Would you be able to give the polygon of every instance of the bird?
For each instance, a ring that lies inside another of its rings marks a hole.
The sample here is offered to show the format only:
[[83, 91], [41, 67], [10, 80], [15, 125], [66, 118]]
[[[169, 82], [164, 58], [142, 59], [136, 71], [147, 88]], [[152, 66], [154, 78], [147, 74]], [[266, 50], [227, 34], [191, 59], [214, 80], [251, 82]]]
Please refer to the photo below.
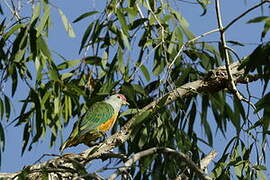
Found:
[[69, 147], [76, 146], [82, 143], [88, 146], [92, 146], [94, 141], [103, 136], [104, 136], [107, 131], [112, 128], [118, 116], [120, 109], [123, 105], [128, 105], [126, 97], [122, 94], [114, 94], [107, 99], [103, 101], [94, 103], [86, 112], [80, 120], [75, 123], [72, 131], [68, 139], [61, 145], [60, 149], [61, 153], [65, 149]]

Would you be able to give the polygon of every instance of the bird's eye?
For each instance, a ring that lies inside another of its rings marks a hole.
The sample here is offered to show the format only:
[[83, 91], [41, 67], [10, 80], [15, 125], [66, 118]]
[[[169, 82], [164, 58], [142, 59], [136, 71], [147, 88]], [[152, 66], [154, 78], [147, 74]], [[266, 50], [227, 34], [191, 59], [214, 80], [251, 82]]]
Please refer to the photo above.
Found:
[[117, 96], [118, 99], [120, 99], [120, 96]]

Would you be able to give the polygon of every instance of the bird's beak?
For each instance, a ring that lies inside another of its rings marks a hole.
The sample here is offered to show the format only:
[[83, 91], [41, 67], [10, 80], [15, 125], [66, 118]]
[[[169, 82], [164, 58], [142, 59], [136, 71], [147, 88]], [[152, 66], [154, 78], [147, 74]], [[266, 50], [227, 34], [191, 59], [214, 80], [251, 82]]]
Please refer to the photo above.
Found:
[[130, 104], [126, 101], [122, 104], [127, 105], [128, 105]]

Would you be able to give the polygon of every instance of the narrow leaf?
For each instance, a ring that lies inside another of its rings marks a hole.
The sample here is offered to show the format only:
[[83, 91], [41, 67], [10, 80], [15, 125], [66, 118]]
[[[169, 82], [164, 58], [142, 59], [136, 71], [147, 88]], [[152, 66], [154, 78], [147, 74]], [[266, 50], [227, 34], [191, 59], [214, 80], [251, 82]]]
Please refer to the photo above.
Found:
[[11, 108], [11, 104], [9, 98], [5, 95], [4, 94], [5, 108], [6, 119], [9, 120], [10, 116]]
[[65, 29], [70, 37], [72, 38], [76, 37], [76, 36], [71, 24], [69, 22], [67, 18], [61, 9], [58, 9], [58, 11], [61, 17], [63, 25], [64, 25]]
[[117, 9], [116, 12], [117, 17], [121, 25], [122, 29], [122, 30], [127, 37], [128, 35], [128, 27], [126, 22], [125, 17], [121, 10], [122, 9]]
[[140, 68], [146, 80], [146, 81], [150, 81], [151, 77], [150, 79], [150, 75], [148, 69], [146, 68], [147, 67], [142, 64]]
[[40, 21], [40, 23], [38, 27], [36, 28], [39, 36], [40, 32], [41, 33], [45, 26], [48, 21], [50, 13], [50, 6], [45, 6], [44, 9], [44, 13]]
[[75, 23], [89, 16], [91, 16], [99, 12], [97, 11], [90, 11], [81, 15], [72, 22]]
[[74, 60], [69, 60], [62, 63], [57, 66], [57, 69], [60, 70], [71, 68], [72, 68], [77, 65], [83, 60], [79, 59], [76, 59]]
[[84, 46], [86, 42], [93, 27], [94, 23], [93, 23], [89, 24], [89, 25], [84, 33], [81, 43], [80, 50], [79, 48], [79, 53], [80, 53]]

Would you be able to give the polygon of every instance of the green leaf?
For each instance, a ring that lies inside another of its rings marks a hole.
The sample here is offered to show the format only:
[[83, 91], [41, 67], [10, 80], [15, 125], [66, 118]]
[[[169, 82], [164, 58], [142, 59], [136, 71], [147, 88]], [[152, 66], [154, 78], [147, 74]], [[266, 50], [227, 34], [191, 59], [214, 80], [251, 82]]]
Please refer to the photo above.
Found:
[[[118, 48], [117, 55], [117, 65], [118, 71], [120, 71], [124, 76], [125, 72], [125, 67], [126, 67], [123, 60], [123, 52], [121, 48]], [[104, 65], [103, 67], [105, 67]]]
[[180, 22], [179, 22], [181, 26], [179, 27], [181, 28], [183, 32], [189, 40], [196, 38], [195, 37], [195, 36], [188, 28], [189, 25], [188, 24], [186, 20], [182, 17]]
[[102, 60], [102, 58], [97, 56], [88, 56], [84, 58], [83, 61], [84, 63], [94, 65], [99, 65], [100, 67]]
[[38, 59], [37, 59], [33, 62], [35, 63], [35, 67], [37, 72], [36, 78], [37, 82], [41, 82], [42, 76], [42, 74], [43, 66]]
[[31, 127], [29, 122], [25, 124], [23, 135], [23, 141], [22, 152], [21, 154], [22, 156], [25, 150], [29, 140], [30, 134], [29, 132]]
[[264, 21], [270, 18], [267, 16], [260, 16], [255, 18], [254, 18], [248, 21], [247, 23], [256, 23]]
[[94, 29], [92, 34], [90, 38], [91, 44], [99, 43], [101, 41], [99, 40], [100, 34], [101, 32], [104, 27], [105, 27], [107, 26], [103, 23], [105, 22], [100, 22], [98, 19], [95, 23]]
[[127, 26], [130, 28], [128, 29], [133, 30], [142, 25], [147, 21], [149, 20], [146, 18], [141, 18], [136, 20]]
[[143, 121], [148, 117], [149, 117], [152, 111], [153, 110], [142, 110], [142, 112], [137, 116], [136, 117], [135, 122], [134, 120], [133, 125], [135, 125], [135, 126], [141, 123], [143, 122], [141, 121]]
[[265, 22], [264, 28], [261, 35], [261, 38], [264, 38], [267, 32], [269, 31], [270, 27], [270, 17], [268, 16], [260, 16], [258, 17], [257, 17], [248, 21], [247, 23], [254, 23]]
[[102, 85], [102, 86], [99, 91], [99, 94], [110, 94], [111, 90], [119, 83], [119, 81], [111, 82], [112, 81], [108, 82]]
[[124, 31], [120, 30], [120, 37], [123, 42], [125, 47], [129, 50], [131, 50], [130, 44], [128, 38], [123, 32]]
[[13, 61], [17, 63], [21, 62], [24, 56], [26, 51], [26, 47], [24, 48], [19, 50], [15, 55], [15, 57]]
[[20, 29], [25, 27], [27, 25], [23, 24], [18, 24], [14, 26], [8, 31], [8, 32], [3, 35], [4, 39], [7, 40], [13, 33], [14, 35], [14, 32], [18, 31]]
[[1, 4], [0, 5], [0, 14], [4, 15], [4, 14]]
[[60, 101], [60, 97], [59, 96], [55, 98], [54, 99], [54, 114], [59, 114], [60, 110], [60, 105], [61, 105]]
[[204, 128], [204, 130], [206, 134], [208, 141], [209, 145], [212, 146], [213, 144], [213, 140], [212, 131], [210, 126], [207, 120], [205, 120], [201, 122]]
[[257, 170], [262, 170], [266, 171], [267, 169], [265, 166], [261, 165], [254, 165], [253, 168]]
[[61, 80], [67, 79], [68, 78], [74, 76], [74, 73], [64, 73], [62, 74], [61, 75]]
[[[2, 123], [0, 123], [0, 145], [1, 151], [4, 151], [5, 145], [5, 134], [4, 129]], [[0, 155], [0, 164], [1, 162], [1, 153]]]
[[196, 103], [194, 102], [193, 101], [189, 116], [188, 129], [188, 135], [191, 136], [192, 136], [193, 132], [193, 129], [196, 116], [197, 109], [196, 107]]
[[42, 37], [43, 36], [39, 36], [37, 40], [37, 46], [38, 48], [43, 54], [44, 55], [50, 60], [52, 60], [51, 54], [46, 42], [45, 41]]
[[46, 5], [45, 7], [44, 5], [44, 12], [42, 17], [40, 21], [40, 23], [38, 27], [36, 29], [38, 33], [37, 32], [38, 36], [43, 30], [45, 26], [48, 22], [48, 21], [50, 14], [50, 6]]
[[32, 57], [34, 61], [36, 60], [37, 52], [37, 30], [35, 29], [35, 25], [36, 24], [32, 23], [29, 30], [29, 34], [28, 38], [29, 36], [30, 46], [30, 50]]
[[64, 118], [65, 116], [64, 121], [64, 125], [67, 125], [69, 119], [72, 115], [72, 106], [71, 99], [70, 97], [66, 95], [64, 99], [65, 99], [64, 110], [65, 108], [64, 114], [65, 112]]
[[26, 47], [26, 41], [27, 43], [26, 39], [27, 40], [26, 38], [28, 33], [27, 34], [27, 30], [28, 29], [24, 28], [19, 29], [22, 30], [17, 34], [16, 38], [13, 43], [12, 51], [10, 59], [12, 60], [20, 50], [21, 49]]
[[146, 81], [150, 81], [151, 79], [149, 72], [146, 66], [142, 64], [141, 64], [140, 68], [146, 80]]
[[238, 165], [234, 166], [234, 168], [236, 176], [241, 177], [242, 175], [243, 170], [244, 166], [244, 163], [243, 162], [239, 162]]
[[11, 92], [12, 97], [13, 97], [16, 91], [18, 83], [18, 77], [16, 69], [15, 70], [12, 74], [11, 77], [12, 75], [12, 94]]
[[262, 109], [267, 108], [269, 108], [270, 106], [270, 93], [267, 94], [262, 98], [255, 104], [256, 109], [254, 113], [256, 113]]
[[146, 143], [148, 139], [148, 135], [147, 128], [144, 128], [140, 134], [140, 138], [138, 143], [138, 147], [141, 149]]
[[120, 23], [122, 28], [121, 31], [123, 31], [125, 35], [126, 36], [130, 35], [128, 33], [128, 28], [125, 18], [124, 14], [122, 13], [122, 9], [117, 9], [116, 12], [117, 17]]
[[244, 44], [237, 41], [230, 40], [228, 41], [226, 42], [228, 43], [232, 43], [230, 44], [241, 46], [246, 46]]
[[163, 60], [157, 60], [153, 69], [153, 74], [156, 76], [160, 75], [160, 73], [164, 70], [165, 66], [165, 60], [161, 59]]
[[265, 23], [264, 28], [261, 35], [261, 38], [264, 38], [267, 32], [269, 31], [270, 27], [270, 17]]
[[[84, 46], [89, 36], [89, 34], [90, 34], [93, 27], [94, 23], [93, 23], [89, 24], [89, 25], [84, 33], [81, 43], [80, 47], [79, 52], [80, 53]], [[98, 23], [98, 20], [97, 21]]]
[[69, 22], [67, 18], [64, 14], [62, 10], [60, 9], [58, 9], [58, 11], [61, 17], [63, 25], [64, 25], [65, 29], [70, 37], [73, 38], [77, 37], [76, 36], [71, 24]]
[[262, 171], [257, 171], [259, 179], [262, 180], [267, 180], [269, 178], [266, 178], [270, 176], [266, 176]]
[[51, 62], [49, 66], [48, 72], [50, 76], [50, 79], [56, 81], [58, 81], [60, 76], [59, 75], [58, 70], [57, 72], [57, 67]]
[[139, 93], [145, 96], [147, 96], [147, 95], [144, 88], [140, 85], [138, 84], [132, 84], [134, 90]]
[[91, 16], [99, 12], [100, 11], [91, 11], [87, 12], [81, 15], [72, 22], [75, 23], [89, 16]]
[[140, 111], [141, 113], [141, 109], [136, 109], [138, 108], [135, 109], [132, 108], [128, 109], [120, 114], [119, 118], [125, 116], [139, 113]]
[[4, 94], [5, 108], [6, 119], [9, 120], [11, 111], [11, 103], [9, 98], [5, 95]]
[[35, 20], [36, 22], [36, 20], [40, 15], [41, 3], [40, 2], [36, 2], [38, 3], [34, 4], [32, 14], [31, 21], [31, 25]]
[[58, 70], [62, 70], [70, 68], [72, 68], [77, 65], [81, 62], [83, 61], [80, 59], [76, 59], [74, 60], [68, 60], [58, 65], [57, 68]]
[[3, 119], [5, 109], [4, 108], [4, 104], [1, 98], [0, 101], [0, 111], [1, 119]]
[[125, 9], [129, 17], [130, 21], [132, 21], [137, 17], [138, 11], [135, 5], [134, 6], [126, 8]]
[[47, 101], [48, 100], [49, 100], [51, 96], [52, 98], [52, 92], [51, 91], [47, 91], [42, 98], [40, 102], [42, 110], [46, 109], [46, 106], [45, 105]]

